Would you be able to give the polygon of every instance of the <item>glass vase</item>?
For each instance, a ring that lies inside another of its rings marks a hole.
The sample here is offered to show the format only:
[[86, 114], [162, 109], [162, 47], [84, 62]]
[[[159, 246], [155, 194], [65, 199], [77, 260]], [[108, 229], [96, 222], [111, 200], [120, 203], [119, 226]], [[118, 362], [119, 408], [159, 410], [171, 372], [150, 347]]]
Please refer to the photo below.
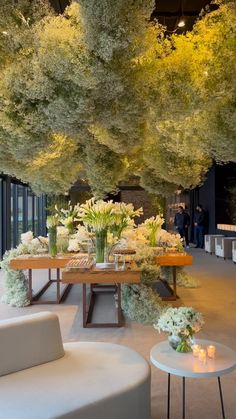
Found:
[[149, 243], [151, 247], [156, 247], [156, 231], [151, 231], [149, 235], [149, 239], [150, 243]]
[[49, 249], [49, 252], [52, 257], [55, 257], [57, 254], [57, 227], [55, 226], [51, 227], [49, 227], [48, 230]]
[[66, 225], [68, 232], [69, 235], [71, 235], [75, 233], [75, 227], [73, 222], [72, 222], [70, 223], [69, 223]]
[[105, 229], [96, 232], [96, 245], [95, 243], [96, 249], [96, 263], [104, 263], [105, 258], [105, 254], [107, 241], [107, 230]]
[[183, 336], [169, 335], [168, 338], [169, 343], [172, 348], [177, 352], [185, 353], [193, 351], [192, 350], [192, 346], [194, 343], [194, 338], [190, 336]]

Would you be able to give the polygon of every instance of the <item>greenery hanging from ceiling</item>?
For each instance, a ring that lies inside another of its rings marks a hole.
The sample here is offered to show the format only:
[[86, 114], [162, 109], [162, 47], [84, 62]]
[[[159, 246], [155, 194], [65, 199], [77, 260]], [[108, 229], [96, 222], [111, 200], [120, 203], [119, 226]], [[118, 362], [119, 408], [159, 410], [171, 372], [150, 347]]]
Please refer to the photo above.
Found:
[[9, 0], [2, 0], [0, 13], [0, 170], [31, 184], [35, 192], [65, 193], [79, 177], [87, 179], [96, 197], [116, 191], [119, 182], [134, 175], [140, 177], [140, 184], [151, 193], [167, 195], [178, 189], [194, 187], [201, 183], [214, 158], [218, 162], [236, 161], [235, 97], [236, 81], [232, 76], [236, 71], [236, 2], [221, 1], [217, 10], [206, 14], [196, 23], [192, 32], [182, 35], [165, 36], [165, 28], [155, 22], [149, 22], [154, 5], [152, 0], [118, 0], [114, 2], [107, 0], [82, 0], [72, 3], [61, 16], [55, 15], [46, 0]]

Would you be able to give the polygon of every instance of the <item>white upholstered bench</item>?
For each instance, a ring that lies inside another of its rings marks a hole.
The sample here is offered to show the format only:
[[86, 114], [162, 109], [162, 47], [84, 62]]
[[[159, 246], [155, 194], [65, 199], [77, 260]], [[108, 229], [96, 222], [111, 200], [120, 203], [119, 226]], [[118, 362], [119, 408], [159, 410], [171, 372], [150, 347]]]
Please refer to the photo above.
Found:
[[109, 343], [81, 342], [62, 343], [58, 317], [54, 314], [46, 312], [24, 316], [0, 322], [0, 419], [50, 419], [54, 418], [67, 419], [150, 419], [150, 369], [148, 363], [136, 352], [126, 347]]

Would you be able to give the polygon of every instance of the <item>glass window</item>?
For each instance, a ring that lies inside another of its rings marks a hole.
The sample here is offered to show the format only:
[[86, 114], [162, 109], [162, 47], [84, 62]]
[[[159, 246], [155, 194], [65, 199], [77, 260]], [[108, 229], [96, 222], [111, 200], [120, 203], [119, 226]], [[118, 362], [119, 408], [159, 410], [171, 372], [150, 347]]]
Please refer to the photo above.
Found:
[[27, 199], [27, 203], [28, 209], [27, 213], [28, 217], [28, 230], [32, 231], [34, 230], [33, 219], [34, 214], [33, 197], [32, 191], [28, 188]]
[[18, 244], [20, 241], [20, 237], [24, 230], [23, 227], [23, 215], [24, 211], [23, 200], [24, 187], [21, 185], [17, 185], [17, 230]]
[[34, 232], [37, 237], [39, 230], [39, 221], [38, 217], [39, 215], [38, 210], [39, 208], [38, 204], [38, 200], [39, 198], [35, 196], [34, 197]]

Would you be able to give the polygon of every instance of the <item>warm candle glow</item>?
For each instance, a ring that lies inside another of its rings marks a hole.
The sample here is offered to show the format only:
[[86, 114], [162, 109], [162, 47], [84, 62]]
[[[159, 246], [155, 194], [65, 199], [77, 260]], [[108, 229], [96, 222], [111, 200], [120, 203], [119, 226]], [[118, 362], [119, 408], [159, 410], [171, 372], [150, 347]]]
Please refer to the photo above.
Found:
[[193, 355], [194, 357], [198, 357], [200, 349], [201, 349], [201, 346], [196, 344], [192, 346]]
[[215, 358], [216, 348], [214, 345], [209, 345], [207, 348], [207, 354], [209, 358], [213, 359]]
[[198, 357], [201, 362], [205, 363], [206, 361], [206, 356], [207, 354], [205, 349], [200, 349], [199, 352]]

